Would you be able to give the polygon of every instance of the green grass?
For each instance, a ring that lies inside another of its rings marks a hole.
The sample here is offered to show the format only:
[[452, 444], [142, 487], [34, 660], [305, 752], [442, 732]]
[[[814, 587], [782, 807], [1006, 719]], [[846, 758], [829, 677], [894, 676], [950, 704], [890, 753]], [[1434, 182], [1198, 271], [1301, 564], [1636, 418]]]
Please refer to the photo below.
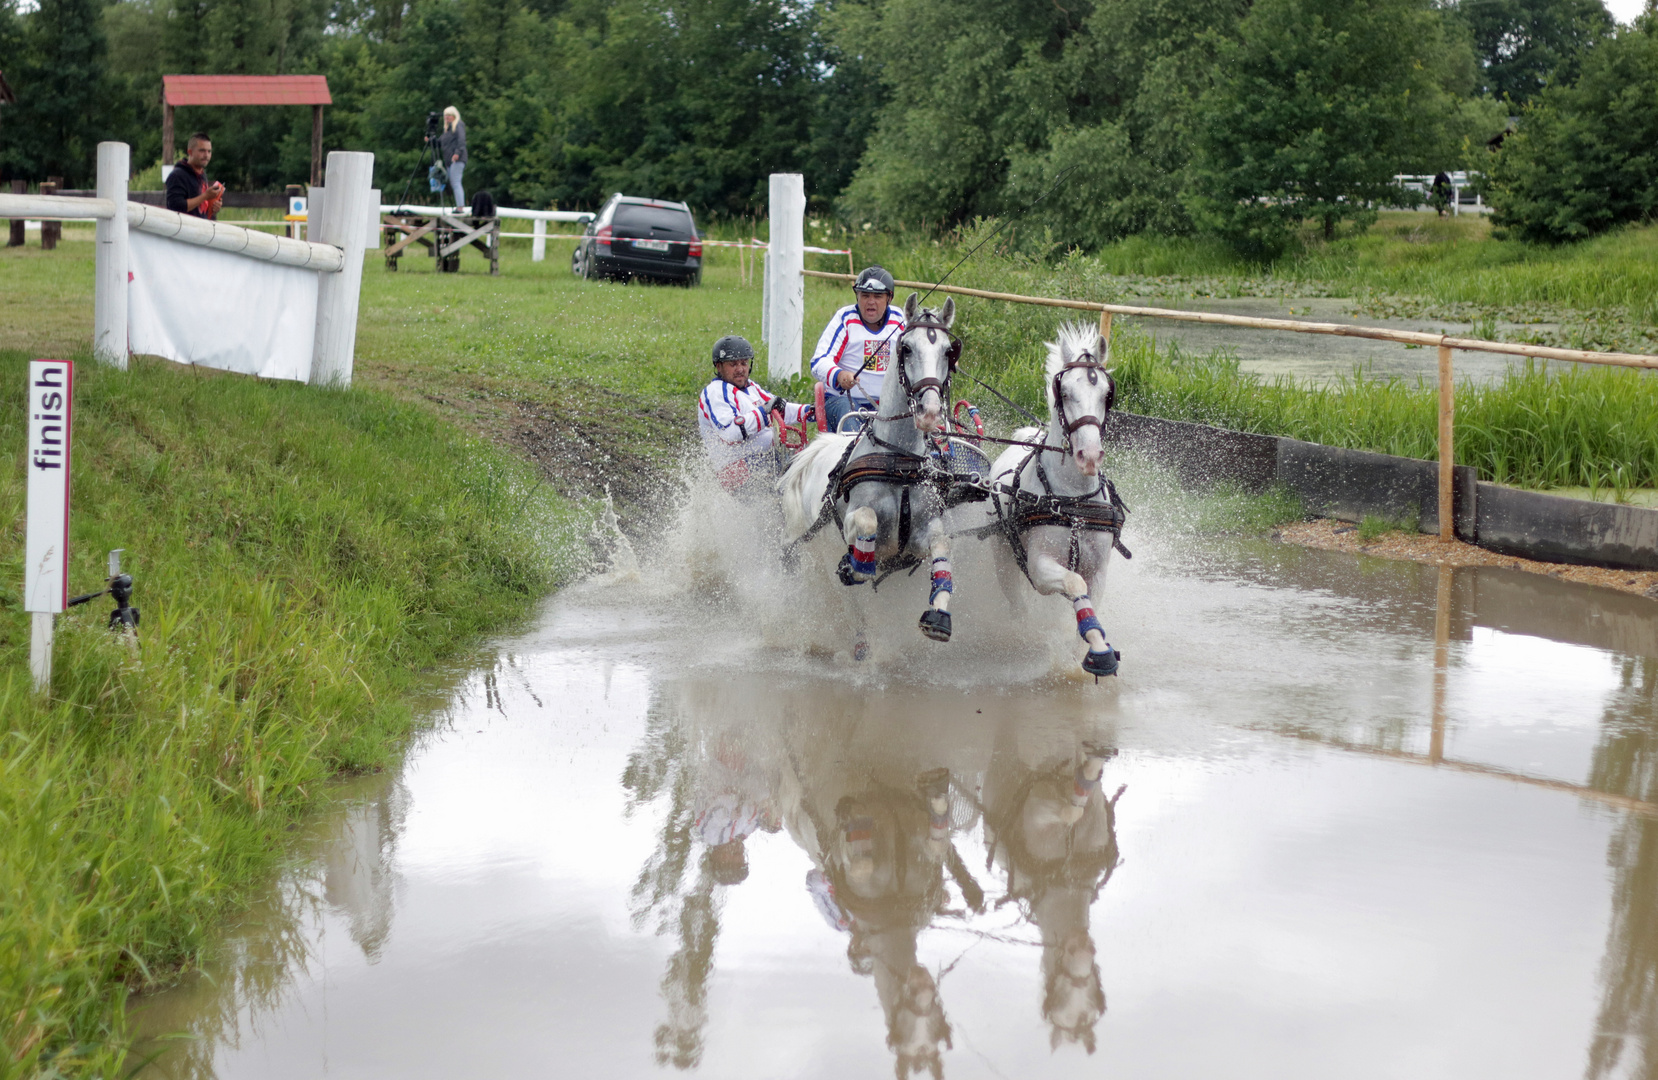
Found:
[[1419, 522], [1415, 520], [1396, 520], [1375, 515], [1364, 515], [1357, 528], [1358, 539], [1362, 542], [1369, 542], [1380, 538], [1390, 533], [1399, 532], [1414, 536], [1419, 530]]
[[[122, 546], [144, 620], [134, 648], [104, 631], [102, 600], [62, 616], [50, 697], [34, 698], [27, 669], [29, 618], [20, 608], [24, 487], [22, 394], [0, 397], [0, 442], [11, 465], [0, 477], [0, 502], [11, 525], [0, 558], [0, 896], [0, 1076], [118, 1075], [124, 1044], [124, 995], [188, 963], [216, 926], [283, 855], [289, 828], [327, 796], [330, 776], [395, 763], [443, 664], [462, 655], [479, 634], [523, 616], [567, 571], [583, 523], [578, 512], [538, 484], [531, 468], [437, 420], [430, 412], [371, 390], [330, 392], [140, 362], [123, 374], [86, 362], [78, 377], [71, 589], [97, 588], [107, 549]], [[21, 387], [25, 353], [0, 351], [0, 379]]]
[[[1265, 271], [1237, 262], [1220, 247], [1204, 241], [1132, 238], [1094, 255], [1049, 257], [1043, 251], [1025, 252], [999, 238], [958, 271], [956, 282], [999, 291], [1098, 300], [1174, 285], [1142, 276], [1149, 270], [1211, 275], [1185, 282], [1205, 295], [1241, 295], [1278, 290], [1281, 295], [1337, 295], [1374, 286], [1419, 287], [1450, 303], [1455, 297], [1518, 303], [1536, 295], [1551, 302], [1627, 304], [1658, 283], [1658, 227], [1622, 230], [1573, 249], [1541, 249], [1487, 239], [1483, 220], [1437, 220], [1430, 215], [1386, 215], [1370, 232], [1305, 252]], [[1576, 487], [1614, 491], [1658, 487], [1658, 374], [1581, 364], [1557, 375], [1534, 364], [1518, 364], [1495, 385], [1460, 385], [1456, 392], [1456, 461], [1477, 468], [1485, 480], [1541, 489]], [[1138, 330], [1127, 326], [1113, 334], [1120, 407], [1144, 414], [1437, 461], [1437, 389], [1416, 380], [1372, 378], [1361, 369], [1329, 386], [1312, 387], [1244, 372], [1232, 356], [1184, 356], [1176, 346], [1158, 351]], [[1043, 409], [1042, 345], [1061, 320], [1088, 314], [993, 302], [968, 301], [960, 328], [969, 342], [967, 369], [1039, 415]], [[885, 252], [898, 276], [924, 280], [949, 268], [960, 248], [911, 237]], [[990, 405], [1004, 425], [1017, 418]], [[1643, 313], [1617, 314], [1624, 326]]]

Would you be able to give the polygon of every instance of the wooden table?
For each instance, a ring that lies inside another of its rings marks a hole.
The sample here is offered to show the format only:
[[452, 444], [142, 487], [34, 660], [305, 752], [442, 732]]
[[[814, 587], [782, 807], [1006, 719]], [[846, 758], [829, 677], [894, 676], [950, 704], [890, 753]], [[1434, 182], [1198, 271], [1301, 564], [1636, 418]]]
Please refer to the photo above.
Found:
[[459, 272], [460, 251], [469, 244], [479, 250], [490, 260], [490, 275], [498, 276], [500, 251], [500, 219], [496, 217], [474, 217], [462, 214], [394, 214], [382, 215], [382, 226], [387, 232], [385, 255], [386, 269], [395, 272], [399, 258], [411, 244], [419, 243], [436, 259], [438, 272], [449, 273]]

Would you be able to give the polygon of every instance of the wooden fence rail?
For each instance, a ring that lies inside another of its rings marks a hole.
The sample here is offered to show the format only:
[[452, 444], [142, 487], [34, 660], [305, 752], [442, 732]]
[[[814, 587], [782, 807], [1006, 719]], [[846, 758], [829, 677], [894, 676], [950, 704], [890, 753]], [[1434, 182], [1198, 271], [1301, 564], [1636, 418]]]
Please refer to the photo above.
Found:
[[[1487, 352], [1567, 362], [1658, 370], [1658, 355], [1588, 351], [1527, 344], [1499, 342], [1398, 329], [1256, 317], [1024, 295], [914, 281], [896, 281], [895, 286], [1008, 302], [1099, 312], [1101, 333], [1109, 340], [1112, 316], [1117, 315], [1291, 332], [1374, 339], [1438, 349], [1439, 522], [1441, 540], [1453, 540], [1454, 393], [1453, 354], [1455, 350]], [[803, 276], [838, 281], [854, 281], [850, 274], [802, 270]]]

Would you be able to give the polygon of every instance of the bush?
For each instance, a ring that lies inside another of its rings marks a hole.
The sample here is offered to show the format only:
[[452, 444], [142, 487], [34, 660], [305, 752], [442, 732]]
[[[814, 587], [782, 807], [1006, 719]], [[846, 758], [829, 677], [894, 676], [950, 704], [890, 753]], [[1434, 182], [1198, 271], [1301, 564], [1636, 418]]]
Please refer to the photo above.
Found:
[[1650, 218], [1658, 204], [1658, 17], [1649, 14], [1588, 54], [1581, 79], [1575, 85], [1550, 87], [1524, 114], [1520, 130], [1506, 140], [1489, 173], [1489, 195], [1497, 233], [1533, 242], [1556, 243], [1583, 239], [1624, 223]]

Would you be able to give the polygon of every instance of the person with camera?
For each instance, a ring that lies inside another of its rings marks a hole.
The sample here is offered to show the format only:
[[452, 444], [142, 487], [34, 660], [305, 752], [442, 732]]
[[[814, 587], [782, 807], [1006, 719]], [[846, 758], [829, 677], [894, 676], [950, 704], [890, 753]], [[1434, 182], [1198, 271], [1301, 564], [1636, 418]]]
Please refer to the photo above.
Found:
[[195, 132], [187, 139], [185, 156], [171, 171], [165, 185], [165, 205], [168, 210], [210, 220], [214, 218], [222, 205], [225, 189], [222, 183], [216, 182], [209, 183], [205, 177], [205, 170], [212, 157], [212, 145], [207, 133]]
[[434, 132], [433, 117], [429, 115], [426, 142], [436, 140], [439, 160], [454, 195], [457, 208], [464, 213], [467, 206], [462, 179], [468, 158], [466, 142], [466, 128], [456, 107], [451, 105], [443, 110], [441, 132]]

